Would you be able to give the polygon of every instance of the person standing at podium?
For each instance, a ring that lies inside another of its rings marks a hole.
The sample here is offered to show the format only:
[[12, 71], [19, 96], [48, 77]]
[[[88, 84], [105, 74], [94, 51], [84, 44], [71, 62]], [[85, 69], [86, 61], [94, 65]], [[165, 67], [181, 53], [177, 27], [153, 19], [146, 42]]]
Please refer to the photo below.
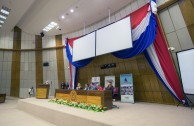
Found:
[[89, 90], [89, 84], [85, 84], [85, 86], [84, 90]]
[[66, 89], [66, 84], [62, 81], [61, 85], [61, 89]]

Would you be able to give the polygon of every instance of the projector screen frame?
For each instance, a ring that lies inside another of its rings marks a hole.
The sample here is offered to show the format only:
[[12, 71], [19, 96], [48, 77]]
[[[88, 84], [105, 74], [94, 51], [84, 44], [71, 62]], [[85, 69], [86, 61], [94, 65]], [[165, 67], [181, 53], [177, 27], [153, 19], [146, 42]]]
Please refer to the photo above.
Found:
[[[90, 32], [79, 37], [78, 39], [83, 37], [94, 32], [95, 32], [95, 56], [94, 57], [90, 57], [92, 58], [103, 55], [104, 55], [106, 54], [96, 55], [96, 42], [97, 30], [99, 30], [113, 24], [118, 22], [124, 19], [129, 17], [129, 16], [125, 16], [127, 17], [124, 17], [116, 21], [114, 21], [106, 25], [96, 29], [96, 30]], [[132, 36], [131, 36], [132, 42], [132, 47], [130, 48], [133, 48], [133, 40]], [[121, 50], [114, 51], [116, 52], [121, 51], [126, 49], [123, 49]], [[130, 18], [130, 24], [132, 22], [131, 17]], [[132, 35], [132, 27], [130, 28], [131, 30], [131, 35]], [[114, 52], [108, 52], [110, 53], [105, 53], [107, 54], [112, 53]], [[78, 61], [73, 61], [73, 60], [72, 58], [72, 62], [76, 62]], [[83, 60], [78, 60], [81, 61], [86, 59], [81, 59]], [[72, 52], [72, 57], [73, 55], [73, 50]], [[89, 59], [91, 58], [86, 58]]]
[[[194, 94], [186, 93], [185, 93], [183, 84], [182, 77], [181, 73], [180, 66], [178, 58], [178, 53], [190, 50], [194, 50], [194, 48], [192, 48], [188, 49], [179, 51], [176, 52], [176, 57], [178, 64], [178, 68], [180, 72], [179, 76], [181, 81], [182, 90], [183, 94], [183, 96], [185, 99], [185, 103], [183, 103], [183, 105], [187, 105], [188, 104], [192, 111], [192, 107], [194, 106], [194, 103], [192, 99], [193, 99]], [[180, 103], [180, 101], [177, 106], [178, 107]]]
[[[96, 57], [96, 30], [93, 31], [81, 36], [78, 38], [76, 40], [86, 36], [90, 34], [95, 33], [95, 55], [92, 57], [90, 57], [88, 58], [75, 61], [73, 61], [73, 53], [74, 51], [72, 49], [72, 62], [77, 62], [88, 59]], [[74, 39], [74, 41], [75, 41], [75, 40]], [[73, 42], [73, 44], [74, 44], [74, 43]]]
[[[118, 22], [126, 18], [130, 17], [130, 23], [132, 22], [131, 17], [130, 16], [126, 16], [126, 17], [120, 19], [116, 21], [110, 23], [106, 25], [95, 30], [96, 34], [95, 34], [97, 37], [97, 31], [106, 27], [113, 24]], [[120, 50], [114, 51], [104, 54], [97, 55], [95, 56], [100, 56], [105, 55], [111, 53], [121, 51], [126, 49], [122, 49]], [[131, 31], [131, 37], [132, 47], [130, 48], [133, 48], [133, 44], [132, 31], [132, 25], [130, 29]], [[95, 54], [96, 52], [96, 47], [95, 49]], [[95, 39], [97, 42], [96, 38]], [[96, 44], [96, 42], [94, 43]], [[130, 25], [131, 25], [132, 24], [130, 24]], [[97, 45], [95, 45], [95, 46], [96, 46]]]
[[[189, 48], [191, 49], [187, 49], [179, 51], [176, 52], [176, 57], [178, 64], [178, 68], [180, 72], [179, 74], [181, 82], [182, 90], [185, 95], [193, 95], [194, 97], [194, 94], [189, 93], [185, 93], [183, 83], [181, 72], [180, 65], [178, 57], [178, 53], [179, 53], [190, 50], [194, 50], [194, 48]], [[191, 102], [190, 99], [189, 101]], [[188, 98], [187, 97], [187, 99], [188, 99]]]

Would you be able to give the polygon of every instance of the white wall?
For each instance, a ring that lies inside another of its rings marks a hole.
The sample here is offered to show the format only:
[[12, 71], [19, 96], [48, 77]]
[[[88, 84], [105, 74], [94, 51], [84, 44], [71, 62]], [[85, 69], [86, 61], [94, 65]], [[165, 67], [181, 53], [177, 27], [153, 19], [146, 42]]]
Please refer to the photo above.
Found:
[[159, 13], [159, 17], [160, 17], [163, 28], [170, 47], [175, 47], [175, 51], [172, 52], [172, 54], [177, 70], [179, 70], [178, 67], [177, 59], [176, 54], [177, 51], [185, 50], [186, 49], [193, 48], [194, 46], [190, 36], [187, 28], [183, 17], [179, 6], [178, 3], [176, 3], [165, 9], [160, 12]]
[[25, 32], [22, 31], [21, 42], [21, 49], [34, 49], [35, 47], [35, 35], [33, 34], [29, 34]]
[[[36, 70], [35, 51], [21, 51], [20, 69], [20, 98], [25, 98], [29, 97], [28, 90], [29, 88], [33, 86], [35, 90], [36, 84]], [[35, 35], [30, 34], [23, 32], [22, 31], [21, 44], [21, 49], [34, 49], [35, 47]]]
[[13, 32], [5, 32], [1, 34], [0, 35], [0, 48], [12, 49], [13, 47]]
[[[12, 60], [12, 52], [10, 51], [0, 51], [0, 93], [7, 93], [5, 94], [10, 95], [11, 78], [11, 74]], [[6, 32], [1, 34], [0, 35], [0, 48], [5, 48], [12, 49], [13, 47], [13, 32]]]
[[[43, 63], [45, 62], [49, 62], [49, 66], [45, 67], [43, 65], [43, 81], [46, 82], [48, 80], [52, 81], [52, 83], [50, 93], [51, 96], [54, 96], [55, 89], [59, 88], [58, 87], [58, 78], [57, 67], [56, 50], [54, 49], [52, 50], [44, 50], [43, 53]], [[43, 37], [43, 42], [42, 44], [43, 48], [50, 47], [54, 47], [56, 46], [55, 37], [55, 36], [51, 37]]]
[[5, 94], [10, 95], [11, 79], [11, 74], [12, 58], [12, 52], [8, 51], [0, 51], [0, 93], [7, 93]]

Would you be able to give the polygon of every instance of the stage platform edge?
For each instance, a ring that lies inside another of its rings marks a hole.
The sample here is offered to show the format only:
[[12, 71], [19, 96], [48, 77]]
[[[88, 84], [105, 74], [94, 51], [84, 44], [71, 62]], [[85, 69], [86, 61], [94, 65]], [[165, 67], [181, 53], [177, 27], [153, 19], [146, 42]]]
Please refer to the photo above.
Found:
[[22, 99], [18, 100], [18, 103], [17, 108], [28, 113], [29, 113], [42, 119], [52, 123], [58, 126], [73, 126], [71, 125], [78, 126], [80, 125], [85, 126], [111, 126], [108, 124], [106, 124], [99, 121], [96, 121], [92, 119], [88, 118], [88, 116], [85, 117], [84, 115], [93, 114], [99, 115], [101, 113], [91, 112], [93, 111], [82, 110], [77, 108], [73, 108], [66, 106], [56, 104], [48, 102], [48, 99], [41, 99], [30, 98], [26, 99]]

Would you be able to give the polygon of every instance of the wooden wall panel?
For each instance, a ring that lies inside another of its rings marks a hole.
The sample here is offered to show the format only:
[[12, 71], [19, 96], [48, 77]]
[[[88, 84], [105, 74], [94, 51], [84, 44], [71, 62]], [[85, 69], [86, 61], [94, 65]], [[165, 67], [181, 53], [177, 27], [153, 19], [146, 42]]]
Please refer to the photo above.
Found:
[[[158, 79], [149, 65], [143, 54], [141, 54], [135, 57], [127, 59], [119, 59], [110, 54], [106, 54], [108, 55], [104, 55], [94, 58], [94, 60], [84, 68], [80, 68], [78, 74], [78, 82], [80, 82], [83, 87], [85, 83], [90, 83], [91, 79], [91, 77], [96, 76], [100, 76], [101, 85], [104, 86], [104, 76], [113, 75], [115, 75], [116, 82], [116, 86], [119, 87], [120, 79], [120, 74], [124, 74], [131, 73], [133, 74], [135, 98], [135, 101], [139, 101], [156, 103], [167, 104], [177, 104], [176, 100], [171, 95]], [[106, 64], [109, 63], [116, 63], [116, 68], [104, 69], [100, 69], [100, 65]]]
[[179, 2], [179, 5], [183, 16], [188, 29], [190, 35], [193, 42], [194, 44], [194, 12], [193, 14], [194, 10], [194, 6], [193, 3], [194, 5], [194, 0], [183, 0]]
[[[12, 61], [11, 76], [11, 82], [10, 95], [14, 97], [19, 97], [20, 85], [20, 64], [21, 52], [19, 51], [13, 51], [12, 56]], [[13, 45], [13, 49], [21, 49], [21, 29], [17, 27], [14, 27]]]
[[[60, 84], [63, 80], [65, 82], [66, 81], [65, 78], [64, 63], [63, 48], [59, 48], [61, 49], [56, 49], [57, 64], [58, 78], [58, 83]], [[56, 42], [56, 46], [61, 46], [62, 44], [62, 35], [56, 35], [55, 38]], [[60, 88], [60, 85], [58, 85], [59, 86]]]
[[[43, 57], [42, 50], [38, 51], [35, 52], [36, 62], [36, 86], [40, 84], [43, 84]], [[42, 37], [40, 35], [36, 35], [35, 38], [35, 48], [38, 49], [42, 48]]]

